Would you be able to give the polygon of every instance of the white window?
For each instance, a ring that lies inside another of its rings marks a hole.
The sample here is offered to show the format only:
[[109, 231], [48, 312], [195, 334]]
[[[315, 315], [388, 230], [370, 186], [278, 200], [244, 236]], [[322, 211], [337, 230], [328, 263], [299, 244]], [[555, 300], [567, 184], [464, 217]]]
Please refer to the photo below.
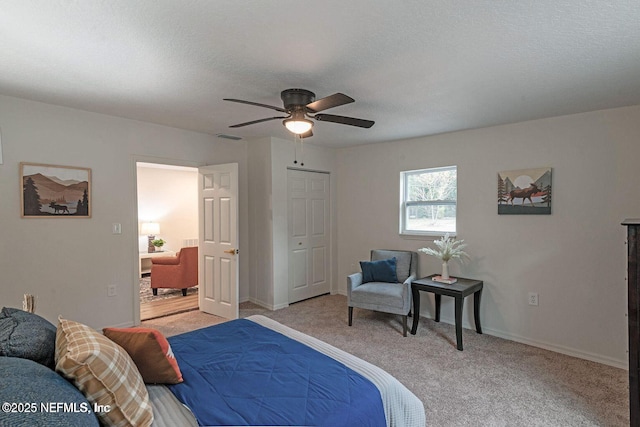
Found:
[[411, 235], [443, 235], [447, 233], [455, 235], [456, 229], [457, 183], [457, 167], [453, 166], [401, 172], [400, 233]]

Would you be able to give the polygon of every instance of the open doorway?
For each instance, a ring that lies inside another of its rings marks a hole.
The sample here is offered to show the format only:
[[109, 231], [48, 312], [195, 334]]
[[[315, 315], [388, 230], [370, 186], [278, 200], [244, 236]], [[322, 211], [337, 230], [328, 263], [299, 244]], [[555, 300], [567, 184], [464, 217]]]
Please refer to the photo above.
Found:
[[[140, 296], [140, 321], [191, 310], [198, 308], [198, 293], [197, 282], [197, 250], [195, 254], [195, 265], [189, 263], [188, 253], [190, 248], [198, 246], [198, 168], [152, 163], [136, 162], [139, 233], [138, 254]], [[155, 268], [155, 277], [151, 278], [151, 268], [154, 261], [164, 266]], [[180, 275], [184, 274], [191, 278], [175, 280], [177, 270]], [[195, 268], [195, 282], [191, 277], [194, 266]], [[152, 245], [152, 240], [157, 244], [164, 242], [161, 246]]]

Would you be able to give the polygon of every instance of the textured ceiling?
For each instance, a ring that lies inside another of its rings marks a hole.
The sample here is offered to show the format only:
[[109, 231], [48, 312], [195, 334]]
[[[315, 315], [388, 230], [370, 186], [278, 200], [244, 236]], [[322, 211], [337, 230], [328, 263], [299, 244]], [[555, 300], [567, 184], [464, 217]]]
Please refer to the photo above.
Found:
[[640, 1], [546, 0], [497, 1], [493, 0], [351, 0], [347, 1], [255, 0], [91, 0], [0, 0], [0, 94], [35, 100], [213, 134], [225, 133], [247, 138], [266, 136], [292, 138], [278, 120], [230, 130], [228, 125], [278, 115], [274, 110], [227, 102], [222, 98], [237, 98], [281, 107], [280, 90], [305, 87], [320, 98], [341, 91], [357, 101], [325, 112], [377, 121], [370, 130], [323, 122], [316, 123], [311, 143], [328, 146], [344, 146], [400, 139], [628, 105], [640, 104]]

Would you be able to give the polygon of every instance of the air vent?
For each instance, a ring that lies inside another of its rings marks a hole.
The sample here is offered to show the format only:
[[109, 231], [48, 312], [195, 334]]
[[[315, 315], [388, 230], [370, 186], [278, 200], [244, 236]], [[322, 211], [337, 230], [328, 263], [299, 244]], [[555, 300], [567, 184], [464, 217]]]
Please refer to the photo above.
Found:
[[216, 134], [217, 137], [225, 139], [236, 140], [241, 140], [242, 138], [238, 136], [226, 134]]

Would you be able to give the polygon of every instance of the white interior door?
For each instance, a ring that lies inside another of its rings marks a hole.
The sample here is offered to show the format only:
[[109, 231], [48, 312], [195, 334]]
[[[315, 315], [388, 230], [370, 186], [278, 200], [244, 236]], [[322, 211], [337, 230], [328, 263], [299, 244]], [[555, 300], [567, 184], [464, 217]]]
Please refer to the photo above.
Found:
[[289, 304], [298, 301], [330, 292], [329, 266], [330, 230], [329, 231], [330, 197], [329, 174], [296, 170], [288, 170], [288, 220], [289, 242]]
[[238, 295], [239, 291], [238, 278], [238, 215], [237, 211], [238, 187], [238, 163], [199, 167], [199, 305], [201, 311], [230, 319], [238, 319]]

